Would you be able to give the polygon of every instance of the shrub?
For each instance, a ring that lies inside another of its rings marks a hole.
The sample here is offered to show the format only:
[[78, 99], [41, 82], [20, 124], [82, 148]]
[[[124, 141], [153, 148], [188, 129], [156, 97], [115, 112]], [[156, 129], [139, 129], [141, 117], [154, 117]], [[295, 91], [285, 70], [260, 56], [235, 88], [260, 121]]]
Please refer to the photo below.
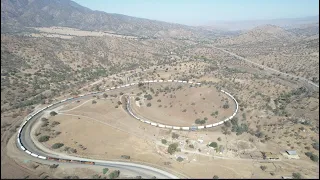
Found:
[[216, 139], [219, 141], [221, 141], [221, 138], [219, 137]]
[[302, 177], [300, 173], [292, 173], [293, 180], [294, 179], [302, 179]]
[[185, 109], [181, 112], [186, 112], [188, 110]]
[[178, 143], [172, 143], [174, 144], [170, 144], [167, 151], [168, 151], [168, 153], [172, 155], [177, 149], [178, 145]]
[[118, 101], [117, 104], [120, 105], [123, 103], [120, 101]]
[[93, 99], [92, 104], [96, 104], [98, 102], [94, 100]]
[[265, 166], [260, 166], [260, 167], [263, 171], [267, 169], [267, 167]]
[[319, 143], [317, 142], [313, 143], [312, 145], [314, 149], [319, 150]]
[[115, 108], [118, 108], [120, 106], [116, 105]]
[[172, 137], [173, 139], [177, 139], [179, 136], [179, 134], [173, 133], [172, 132]]
[[215, 142], [211, 142], [209, 145], [210, 147], [217, 148], [218, 146], [219, 145]]
[[56, 121], [54, 121], [53, 123], [52, 121], [52, 126], [59, 125], [60, 123]]
[[50, 136], [44, 135], [46, 136], [42, 136], [37, 140], [40, 142], [45, 142], [49, 140]]
[[195, 122], [197, 124], [205, 124], [206, 122], [206, 120], [204, 120], [196, 119]]
[[161, 140], [162, 144], [166, 144], [167, 142], [167, 140], [165, 139], [163, 139]]
[[189, 146], [190, 148], [194, 148], [194, 145], [190, 144]]
[[161, 99], [158, 99], [157, 102], [161, 102]]
[[120, 91], [119, 95], [123, 95], [125, 93], [121, 92]]
[[147, 107], [151, 107], [151, 103], [149, 103], [148, 102]]
[[126, 155], [121, 155], [121, 158], [128, 159], [130, 159], [130, 156]]
[[58, 164], [49, 165], [51, 166], [49, 167], [53, 169], [58, 167], [60, 165]]
[[219, 178], [216, 174], [215, 176], [214, 174], [213, 179], [219, 179]]
[[108, 96], [108, 95], [104, 93], [103, 96], [105, 98], [109, 97]]
[[54, 116], [58, 114], [54, 111], [51, 111], [50, 114], [52, 116]]
[[137, 97], [136, 96], [135, 101], [139, 101], [140, 99], [141, 98]]
[[62, 143], [56, 143], [52, 145], [53, 150], [54, 149], [57, 149], [65, 145]]
[[182, 162], [183, 160], [183, 158], [179, 157], [177, 159], [178, 162]]
[[120, 174], [120, 171], [119, 170], [115, 170], [109, 174], [109, 178], [112, 179], [118, 178]]

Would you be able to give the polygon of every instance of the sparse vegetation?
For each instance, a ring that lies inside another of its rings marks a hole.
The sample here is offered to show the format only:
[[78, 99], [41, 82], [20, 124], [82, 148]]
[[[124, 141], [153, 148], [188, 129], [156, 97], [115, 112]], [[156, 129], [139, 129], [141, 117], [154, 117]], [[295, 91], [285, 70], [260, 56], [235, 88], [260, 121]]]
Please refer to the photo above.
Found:
[[178, 143], [173, 143], [169, 145], [168, 150], [167, 148], [168, 153], [172, 155], [173, 154], [177, 151], [178, 145]]
[[62, 143], [56, 143], [52, 145], [53, 150], [54, 149], [57, 149], [65, 145]]
[[38, 140], [40, 142], [45, 142], [49, 140], [50, 138], [50, 136], [44, 135], [45, 136], [41, 136]]

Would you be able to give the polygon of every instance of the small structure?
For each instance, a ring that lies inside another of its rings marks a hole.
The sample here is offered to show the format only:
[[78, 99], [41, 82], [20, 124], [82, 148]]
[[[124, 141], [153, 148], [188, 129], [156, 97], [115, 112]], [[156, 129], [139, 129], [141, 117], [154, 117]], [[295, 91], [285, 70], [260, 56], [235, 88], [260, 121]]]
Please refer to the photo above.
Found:
[[263, 158], [269, 160], [278, 160], [279, 159], [278, 155], [274, 154], [271, 152], [262, 152]]
[[300, 158], [296, 151], [294, 150], [286, 150], [285, 153], [282, 154], [289, 159], [299, 159]]

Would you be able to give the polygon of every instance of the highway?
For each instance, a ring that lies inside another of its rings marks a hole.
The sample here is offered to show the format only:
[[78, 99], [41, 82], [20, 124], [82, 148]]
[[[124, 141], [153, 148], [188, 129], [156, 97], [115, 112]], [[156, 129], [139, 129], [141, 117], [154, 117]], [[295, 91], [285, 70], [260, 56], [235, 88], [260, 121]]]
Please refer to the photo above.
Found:
[[[100, 166], [111, 168], [115, 168], [120, 170], [125, 170], [137, 173], [138, 174], [145, 178], [145, 177], [150, 178], [154, 176], [157, 178], [168, 179], [178, 179], [178, 177], [172, 174], [162, 170], [153, 167], [135, 163], [127, 162], [122, 162], [108, 161], [92, 159], [83, 158], [71, 156], [54, 152], [39, 146], [32, 140], [31, 135], [32, 129], [35, 124], [39, 121], [44, 112], [42, 112], [30, 119], [23, 129], [21, 131], [21, 137], [20, 139], [23, 146], [27, 149], [33, 153], [43, 156], [47, 157], [64, 158], [62, 159], [79, 160], [90, 161], [95, 162], [95, 165]], [[89, 95], [77, 98], [52, 106], [44, 111], [49, 111], [54, 109], [61, 105], [69, 103], [89, 97], [94, 95]], [[105, 93], [104, 92], [97, 94], [97, 95]], [[60, 162], [54, 162], [58, 164]]]

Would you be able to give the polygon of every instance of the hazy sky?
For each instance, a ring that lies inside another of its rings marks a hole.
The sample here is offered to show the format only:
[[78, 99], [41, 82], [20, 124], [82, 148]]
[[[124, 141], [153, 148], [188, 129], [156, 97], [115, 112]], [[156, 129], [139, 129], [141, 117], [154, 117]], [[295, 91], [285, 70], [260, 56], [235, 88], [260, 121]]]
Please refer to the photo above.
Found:
[[190, 25], [198, 25], [205, 24], [209, 22], [222, 21], [253, 20], [287, 18], [292, 18], [319, 15], [319, 4], [318, 0], [73, 0], [83, 6], [87, 7], [93, 10], [98, 10], [110, 13], [115, 13], [138, 17], [169, 22], [173, 22]]

